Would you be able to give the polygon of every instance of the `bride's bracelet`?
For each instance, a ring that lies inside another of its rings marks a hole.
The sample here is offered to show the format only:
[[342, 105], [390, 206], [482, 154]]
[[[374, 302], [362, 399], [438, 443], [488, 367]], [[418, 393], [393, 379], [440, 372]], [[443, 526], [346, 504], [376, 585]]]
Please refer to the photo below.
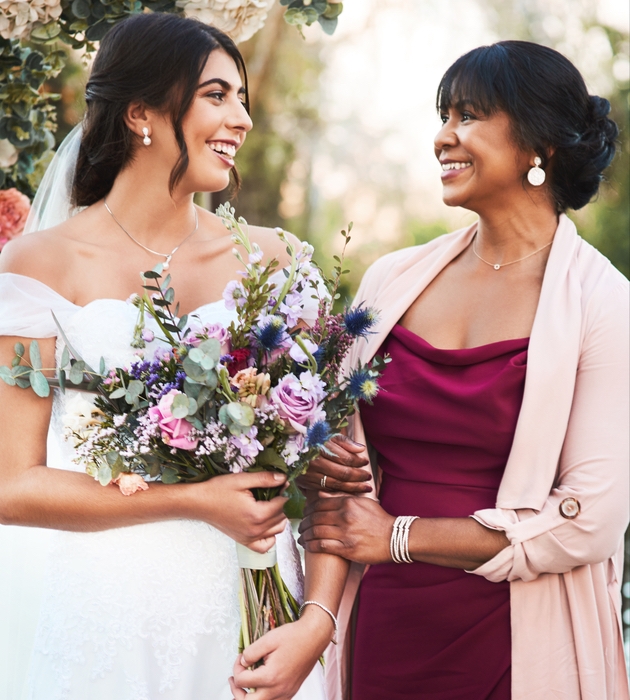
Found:
[[395, 563], [414, 563], [409, 552], [409, 533], [412, 522], [419, 518], [416, 516], [400, 516], [395, 519], [390, 542], [390, 552], [392, 559]]
[[322, 604], [316, 601], [312, 600], [306, 600], [301, 606], [299, 610], [298, 617], [301, 617], [302, 613], [306, 606], [310, 605], [314, 605], [318, 607], [328, 614], [331, 618], [333, 622], [334, 626], [334, 634], [332, 640], [331, 640], [333, 644], [337, 644], [338, 626], [337, 618], [332, 611]]

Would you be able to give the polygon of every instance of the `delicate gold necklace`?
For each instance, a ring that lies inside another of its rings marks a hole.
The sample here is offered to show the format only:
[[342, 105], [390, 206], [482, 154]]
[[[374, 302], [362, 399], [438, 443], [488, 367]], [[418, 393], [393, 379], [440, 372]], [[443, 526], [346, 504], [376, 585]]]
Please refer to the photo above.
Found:
[[185, 237], [171, 252], [167, 254], [152, 250], [135, 239], [118, 220], [113, 213], [105, 200], [104, 201], [104, 206], [115, 222], [132, 241], [145, 250], [155, 255], [161, 256], [165, 258], [165, 262], [163, 264], [163, 269], [168, 270], [173, 256], [178, 250], [198, 229], [199, 220], [196, 208], [193, 208], [195, 219], [195, 226], [192, 232]]
[[553, 241], [551, 241], [545, 245], [533, 252], [519, 259], [505, 263], [501, 264], [495, 263], [494, 264], [486, 260], [480, 256], [477, 252], [475, 247], [476, 239], [476, 234], [473, 240], [472, 249], [476, 257], [486, 264], [492, 267], [497, 271], [506, 266], [518, 263], [527, 259], [535, 255], [551, 245]]

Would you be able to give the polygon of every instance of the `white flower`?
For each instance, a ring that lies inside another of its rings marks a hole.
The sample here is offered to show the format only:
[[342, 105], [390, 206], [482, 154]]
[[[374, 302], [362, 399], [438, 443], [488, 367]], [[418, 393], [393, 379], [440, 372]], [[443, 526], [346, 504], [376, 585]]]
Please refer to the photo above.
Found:
[[[289, 351], [289, 355], [298, 363], [304, 363], [308, 361], [308, 357], [297, 342], [294, 342]], [[318, 349], [318, 346], [310, 340], [306, 338], [301, 338], [302, 342], [312, 356]]]
[[[17, 149], [6, 139], [2, 139], [0, 142], [0, 168], [5, 169], [10, 167], [16, 163], [19, 156]], [[0, 22], [2, 21], [0, 14]]]
[[62, 420], [64, 429], [64, 434], [77, 445], [77, 434], [85, 438], [97, 427], [99, 426], [104, 416], [103, 412], [98, 408], [82, 393], [77, 393], [67, 398], [65, 406], [66, 410]]
[[43, 25], [60, 17], [62, 11], [61, 0], [30, 0], [26, 1], [0, 0], [0, 36], [6, 39], [16, 38], [27, 39], [36, 24]]
[[194, 17], [207, 24], [211, 24], [227, 34], [237, 43], [245, 41], [254, 35], [263, 26], [273, 0], [177, 0], [177, 6], [183, 9], [186, 16]]

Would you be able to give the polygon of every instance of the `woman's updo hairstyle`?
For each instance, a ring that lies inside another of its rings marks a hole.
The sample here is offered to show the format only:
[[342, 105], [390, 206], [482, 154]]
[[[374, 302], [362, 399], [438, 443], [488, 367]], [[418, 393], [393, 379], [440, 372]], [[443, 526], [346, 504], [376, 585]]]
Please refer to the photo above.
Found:
[[[492, 45], [477, 48], [462, 56], [447, 70], [438, 88], [437, 108], [440, 113], [447, 112], [450, 107], [462, 107], [466, 104], [488, 116], [502, 110], [511, 118], [515, 140], [522, 148], [534, 150], [542, 160], [542, 168], [551, 163], [550, 186], [559, 212], [583, 207], [594, 197], [603, 178], [602, 173], [615, 155], [618, 127], [608, 116], [611, 107], [607, 99], [589, 95], [582, 76], [573, 64], [558, 52], [548, 47], [525, 41], [504, 41]], [[550, 160], [547, 156], [549, 149], [556, 149]]]
[[[170, 115], [176, 140], [180, 149], [180, 156], [171, 173], [169, 187], [172, 191], [186, 171], [189, 160], [182, 128], [182, 122], [194, 99], [201, 74], [211, 52], [218, 49], [225, 51], [234, 61], [242, 76], [246, 92], [245, 106], [249, 110], [246, 70], [242, 56], [232, 40], [216, 28], [197, 21], [172, 14], [149, 13], [134, 16], [121, 22], [112, 28], [101, 42], [86, 89], [87, 109], [83, 124], [83, 132], [72, 189], [72, 198], [74, 206], [88, 206], [100, 200], [110, 191], [118, 174], [133, 158], [139, 139], [125, 124], [124, 117], [130, 102], [140, 102], [150, 109]], [[234, 168], [232, 173], [238, 187], [238, 174]]]

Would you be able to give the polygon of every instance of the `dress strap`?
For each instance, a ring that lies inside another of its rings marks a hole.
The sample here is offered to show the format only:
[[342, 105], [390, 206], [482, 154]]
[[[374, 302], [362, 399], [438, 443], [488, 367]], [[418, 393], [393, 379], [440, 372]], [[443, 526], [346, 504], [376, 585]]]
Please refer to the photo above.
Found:
[[47, 338], [57, 336], [57, 328], [53, 318], [53, 312], [60, 320], [77, 309], [77, 306], [43, 283], [33, 278], [13, 273], [0, 273], [0, 336], [15, 336], [33, 338]]

